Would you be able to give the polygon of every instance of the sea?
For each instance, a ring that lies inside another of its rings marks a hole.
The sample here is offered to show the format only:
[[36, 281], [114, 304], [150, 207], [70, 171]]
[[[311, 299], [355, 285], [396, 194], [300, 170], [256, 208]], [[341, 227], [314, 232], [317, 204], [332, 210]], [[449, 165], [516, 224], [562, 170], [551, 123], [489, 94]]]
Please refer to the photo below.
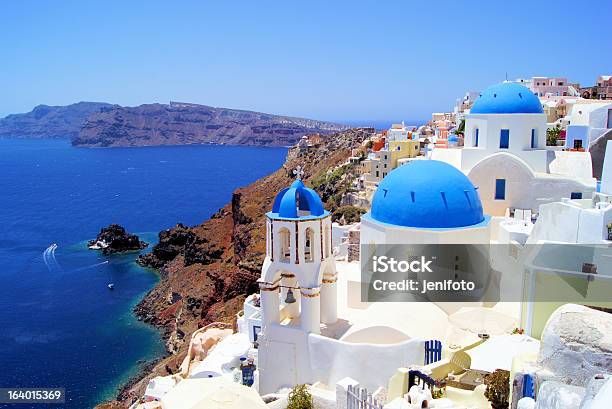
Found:
[[[159, 279], [155, 271], [139, 267], [135, 262], [139, 252], [107, 256], [87, 248], [87, 241], [94, 238], [101, 228], [116, 222], [151, 244], [144, 252], [148, 252], [157, 239], [157, 233], [178, 223], [193, 225], [203, 222], [231, 199], [232, 191], [274, 171], [283, 164], [288, 149], [205, 145], [131, 148], [73, 148], [68, 140], [0, 139], [0, 388], [66, 388], [65, 405], [10, 405], [11, 408], [88, 408], [113, 397], [123, 383], [140, 372], [148, 362], [164, 355], [165, 348], [158, 330], [137, 320], [132, 313], [134, 307]], [[114, 283], [114, 291], [108, 288], [109, 283]]]

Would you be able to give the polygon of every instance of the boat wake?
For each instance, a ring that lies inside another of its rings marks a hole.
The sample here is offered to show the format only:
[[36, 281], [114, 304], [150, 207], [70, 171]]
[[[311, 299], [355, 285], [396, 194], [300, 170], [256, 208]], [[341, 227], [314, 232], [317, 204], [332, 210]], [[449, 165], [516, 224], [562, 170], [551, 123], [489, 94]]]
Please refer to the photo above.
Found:
[[[64, 272], [64, 270], [56, 259], [55, 252], [58, 246], [57, 244], [53, 243], [43, 253], [43, 260], [49, 271], [50, 272], [55, 273]], [[69, 270], [68, 272], [76, 272], [85, 270], [104, 265], [109, 263], [109, 260], [96, 263], [82, 267], [77, 268], [73, 270]]]
[[107, 261], [105, 261], [97, 263], [87, 266], [75, 269], [76, 270], [71, 270], [71, 272], [76, 272], [80, 271], [85, 270], [99, 266], [104, 265], [109, 263], [108, 259]]
[[53, 243], [43, 252], [43, 260], [49, 271], [50, 272], [61, 272], [62, 268], [57, 261], [55, 256], [55, 252], [57, 248], [57, 244]]

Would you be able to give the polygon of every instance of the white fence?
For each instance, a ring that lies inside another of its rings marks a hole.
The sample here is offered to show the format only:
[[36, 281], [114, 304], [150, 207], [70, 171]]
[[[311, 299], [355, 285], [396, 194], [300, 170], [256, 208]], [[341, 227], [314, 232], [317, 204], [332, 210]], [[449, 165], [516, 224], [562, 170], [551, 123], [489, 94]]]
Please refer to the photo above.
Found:
[[383, 404], [379, 402], [369, 394], [366, 388], [355, 387], [351, 385], [348, 385], [347, 390], [347, 409], [383, 409]]

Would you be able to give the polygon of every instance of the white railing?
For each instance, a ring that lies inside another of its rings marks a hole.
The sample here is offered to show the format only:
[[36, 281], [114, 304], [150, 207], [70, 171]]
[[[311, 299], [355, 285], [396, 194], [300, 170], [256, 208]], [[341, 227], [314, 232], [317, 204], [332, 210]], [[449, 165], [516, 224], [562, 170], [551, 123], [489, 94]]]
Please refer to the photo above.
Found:
[[369, 394], [366, 388], [355, 387], [351, 385], [348, 385], [347, 392], [347, 409], [383, 409], [383, 404], [379, 402]]

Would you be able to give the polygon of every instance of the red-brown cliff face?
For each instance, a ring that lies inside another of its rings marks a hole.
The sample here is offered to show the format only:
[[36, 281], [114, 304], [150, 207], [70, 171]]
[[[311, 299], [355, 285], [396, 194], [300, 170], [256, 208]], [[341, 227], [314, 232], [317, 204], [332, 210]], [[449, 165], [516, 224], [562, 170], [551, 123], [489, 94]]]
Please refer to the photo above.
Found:
[[135, 312], [139, 318], [163, 329], [169, 353], [167, 357], [159, 361], [145, 377], [125, 387], [118, 398], [122, 405], [126, 405], [137, 397], [141, 396], [148, 380], [154, 376], [167, 374], [177, 370], [186, 352], [191, 333], [198, 328], [213, 321], [233, 321], [235, 314], [241, 310], [245, 296], [258, 290], [256, 283], [265, 254], [265, 213], [270, 210], [275, 194], [292, 182], [292, 170], [299, 165], [305, 168], [304, 182], [312, 186], [321, 194], [327, 209], [333, 211], [338, 207], [341, 195], [350, 190], [352, 182], [357, 174], [357, 165], [346, 164], [352, 149], [361, 147], [363, 140], [371, 135], [372, 129], [355, 129], [324, 136], [319, 144], [306, 148], [292, 148], [283, 167], [272, 174], [234, 192], [231, 202], [222, 208], [207, 221], [198, 226], [188, 227], [180, 224], [159, 234], [159, 242], [153, 249], [151, 253], [140, 258], [138, 263], [160, 270], [161, 281], [136, 307]]

